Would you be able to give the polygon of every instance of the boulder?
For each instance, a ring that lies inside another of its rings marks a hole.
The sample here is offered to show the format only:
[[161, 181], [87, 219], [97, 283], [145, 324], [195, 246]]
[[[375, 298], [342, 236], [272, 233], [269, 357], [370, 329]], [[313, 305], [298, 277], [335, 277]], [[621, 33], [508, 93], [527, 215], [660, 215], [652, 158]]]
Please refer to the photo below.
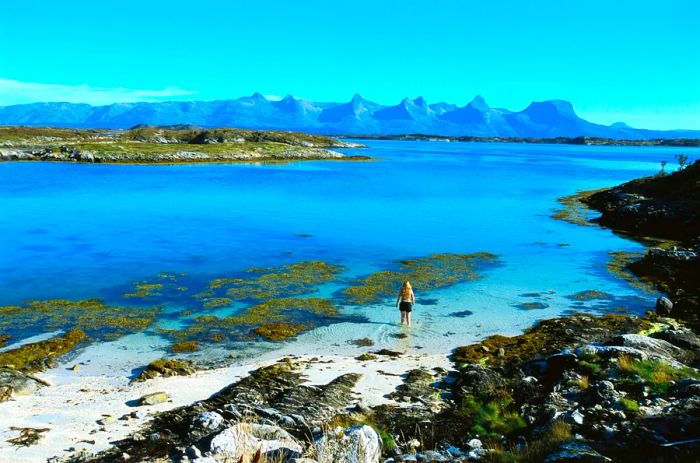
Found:
[[139, 405], [143, 406], [159, 404], [168, 401], [169, 397], [167, 393], [163, 392], [156, 392], [154, 393], [146, 394], [139, 399]]
[[575, 354], [568, 352], [564, 352], [555, 354], [547, 358], [545, 373], [550, 377], [559, 377], [563, 371], [573, 368], [577, 365], [578, 359]]
[[284, 460], [301, 456], [303, 449], [299, 443], [287, 432], [277, 426], [258, 424], [236, 423], [235, 425], [225, 429], [211, 440], [210, 450], [213, 455], [221, 456], [234, 461], [253, 455], [258, 451], [267, 458], [278, 458]]
[[343, 430], [341, 428], [334, 433], [326, 434], [316, 440], [315, 445], [319, 463], [378, 463], [381, 455], [381, 442], [379, 437], [375, 430], [371, 427], [366, 425], [356, 425]]
[[465, 368], [461, 370], [461, 375], [456, 385], [456, 390], [460, 390], [463, 394], [474, 395], [478, 396], [491, 394], [495, 391], [504, 387], [505, 382], [499, 373], [491, 369], [485, 367], [479, 364], [468, 364]]
[[41, 387], [43, 384], [34, 378], [12, 369], [6, 368], [0, 368], [0, 402], [6, 401], [13, 395], [27, 395], [31, 394]]
[[193, 421], [192, 427], [206, 431], [214, 431], [220, 429], [224, 424], [224, 419], [219, 413], [212, 411], [206, 411], [197, 416]]
[[557, 450], [546, 457], [543, 463], [559, 463], [568, 462], [591, 463], [602, 463], [609, 462], [612, 460], [600, 454], [586, 444], [578, 442], [566, 442], [561, 444]]
[[188, 458], [193, 459], [201, 458], [202, 457], [202, 453], [199, 449], [199, 448], [193, 445], [191, 445], [185, 450], [185, 454], [186, 454]]
[[657, 299], [655, 308], [658, 315], [666, 317], [666, 316], [670, 316], [673, 308], [673, 302], [666, 297], [661, 297]]
[[642, 351], [649, 358], [673, 359], [682, 361], [687, 359], [688, 355], [683, 350], [664, 340], [637, 334], [625, 334], [614, 337], [607, 345], [628, 347]]
[[686, 351], [687, 353], [692, 355], [693, 359], [690, 359], [690, 363], [693, 363], [700, 359], [700, 337], [688, 328], [681, 327], [676, 329], [667, 329], [652, 334], [651, 337], [664, 340]]

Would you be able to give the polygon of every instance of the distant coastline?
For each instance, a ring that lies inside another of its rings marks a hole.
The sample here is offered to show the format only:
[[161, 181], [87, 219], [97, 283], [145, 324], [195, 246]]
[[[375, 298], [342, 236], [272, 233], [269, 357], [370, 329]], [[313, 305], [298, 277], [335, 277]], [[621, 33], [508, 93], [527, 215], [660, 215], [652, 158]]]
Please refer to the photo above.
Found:
[[367, 140], [429, 141], [442, 142], [473, 142], [496, 143], [517, 143], [586, 145], [595, 146], [664, 146], [687, 147], [700, 147], [700, 138], [641, 139], [637, 140], [593, 137], [563, 137], [545, 138], [523, 137], [493, 137], [471, 136], [448, 136], [421, 134], [383, 135], [365, 135], [349, 134], [347, 135], [337, 135], [338, 138]]

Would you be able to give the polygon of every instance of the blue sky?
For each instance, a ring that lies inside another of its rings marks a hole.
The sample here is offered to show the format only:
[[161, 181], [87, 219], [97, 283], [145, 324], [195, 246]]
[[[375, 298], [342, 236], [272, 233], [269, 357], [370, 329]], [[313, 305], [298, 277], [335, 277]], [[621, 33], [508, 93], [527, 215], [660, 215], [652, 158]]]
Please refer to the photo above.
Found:
[[700, 129], [700, 36], [697, 24], [700, 14], [700, 3], [694, 0], [638, 1], [538, 1], [487, 1], [455, 0], [409, 1], [355, 0], [351, 2], [309, 1], [176, 1], [144, 0], [96, 1], [14, 0], [3, 3], [0, 13], [0, 105], [38, 101], [83, 101], [99, 105], [115, 101], [234, 98], [257, 91], [270, 95], [291, 94], [313, 100], [346, 101], [356, 92], [381, 103], [394, 104], [404, 97], [425, 96], [429, 102], [447, 101], [463, 105], [479, 93], [493, 106], [519, 110], [532, 101], [558, 98], [572, 101], [579, 114], [595, 122], [610, 123], [621, 120], [638, 127]]

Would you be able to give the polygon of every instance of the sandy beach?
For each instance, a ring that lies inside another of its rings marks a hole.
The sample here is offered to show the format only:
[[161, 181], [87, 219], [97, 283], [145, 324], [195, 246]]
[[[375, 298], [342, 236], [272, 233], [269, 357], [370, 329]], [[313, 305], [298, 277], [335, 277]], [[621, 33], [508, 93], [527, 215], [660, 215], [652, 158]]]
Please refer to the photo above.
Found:
[[[105, 374], [101, 363], [109, 349], [120, 349], [121, 343], [107, 343], [86, 350], [70, 362], [42, 373], [40, 377], [52, 384], [28, 396], [16, 396], [10, 401], [0, 404], [0, 415], [4, 417], [0, 425], [0, 462], [27, 463], [45, 461], [52, 457], [63, 457], [82, 450], [97, 452], [110, 446], [110, 442], [122, 439], [148, 421], [153, 414], [202, 400], [247, 375], [250, 371], [291, 356], [281, 356], [278, 350], [253, 363], [199, 371], [190, 376], [152, 379], [146, 382], [129, 384], [132, 373], [125, 364]], [[325, 384], [342, 374], [352, 372], [359, 373], [363, 376], [356, 386], [357, 400], [369, 406], [393, 402], [384, 396], [393, 391], [402, 381], [401, 375], [412, 368], [449, 368], [450, 363], [446, 355], [409, 353], [398, 357], [379, 356], [376, 360], [358, 361], [354, 357], [335, 355], [292, 355], [293, 360], [303, 363], [303, 373], [308, 379], [308, 384]], [[11, 427], [49, 428], [38, 445], [17, 448], [5, 442], [19, 433]], [[145, 394], [164, 391], [171, 398], [166, 402], [150, 406], [135, 406], [133, 402]], [[79, 368], [76, 372], [68, 368], [77, 364]]]

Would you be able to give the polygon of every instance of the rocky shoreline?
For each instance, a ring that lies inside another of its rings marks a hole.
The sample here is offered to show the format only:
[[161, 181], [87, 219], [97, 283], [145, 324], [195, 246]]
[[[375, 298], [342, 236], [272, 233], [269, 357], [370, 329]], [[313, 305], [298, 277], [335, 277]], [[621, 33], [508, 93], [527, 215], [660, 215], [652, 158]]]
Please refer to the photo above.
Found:
[[[299, 364], [290, 358], [259, 370], [202, 401], [163, 413], [138, 431], [97, 456], [75, 456], [69, 461], [169, 461], [209, 463], [222, 461], [329, 462], [454, 462], [683, 461], [694, 461], [700, 449], [700, 353], [700, 337], [682, 321], [668, 316], [685, 318], [689, 310], [697, 311], [693, 282], [697, 264], [695, 250], [677, 247], [651, 249], [644, 257], [627, 265], [635, 274], [647, 276], [670, 296], [670, 305], [661, 300], [656, 311], [640, 316], [613, 314], [598, 316], [582, 314], [542, 321], [517, 337], [492, 336], [476, 344], [456, 348], [451, 358], [453, 368], [412, 368], [402, 376], [403, 383], [388, 395], [395, 403], [368, 406], [352, 391], [359, 378], [356, 374], [342, 374], [326, 384], [308, 386], [299, 373]], [[693, 224], [694, 217], [685, 215], [661, 199], [652, 199], [654, 207], [639, 206], [649, 197], [630, 197], [626, 185], [580, 198], [583, 203], [602, 210], [601, 224], [626, 223], [615, 228], [648, 242], [660, 219], [668, 228], [677, 226], [669, 217]], [[679, 243], [696, 243], [692, 231]], [[688, 176], [700, 168], [699, 162], [681, 176]], [[657, 234], [656, 239], [669, 239], [668, 234]], [[364, 359], [374, 362], [377, 357], [369, 354]], [[660, 206], [671, 212], [658, 214]]]
[[135, 433], [96, 456], [78, 454], [67, 461], [191, 461], [203, 463], [226, 461], [368, 462], [433, 461], [690, 461], [700, 445], [696, 429], [700, 428], [700, 372], [691, 367], [700, 360], [700, 338], [677, 321], [652, 314], [642, 317], [610, 314], [602, 317], [582, 315], [546, 320], [517, 337], [493, 336], [478, 344], [457, 348], [452, 357], [453, 370], [423, 367], [409, 370], [391, 396], [394, 402], [368, 407], [355, 387], [361, 376], [355, 373], [341, 374], [325, 384], [308, 385], [300, 370], [306, 361], [289, 358], [256, 370], [207, 399], [160, 414]]
[[626, 266], [635, 276], [650, 282], [658, 289], [667, 294], [672, 304], [667, 311], [675, 317], [685, 319], [697, 329], [700, 325], [700, 221], [700, 160], [692, 164], [674, 173], [635, 180], [616, 187], [593, 193], [580, 199], [588, 207], [601, 213], [595, 222], [625, 236], [639, 241], [648, 246], [646, 254], [638, 259], [632, 259]]
[[[216, 379], [224, 386], [203, 400], [178, 401], [178, 408], [167, 407], [171, 392], [159, 388], [166, 381], [177, 381], [178, 388], [197, 388], [191, 365], [169, 361], [153, 361], [121, 394], [144, 393], [131, 399], [132, 413], [104, 415], [97, 424], [104, 429], [116, 422], [130, 423], [127, 432], [98, 454], [69, 448], [69, 456], [51, 458], [51, 462], [199, 462], [351, 463], [450, 462], [695, 461], [700, 450], [700, 339], [693, 330], [697, 306], [697, 230], [696, 188], [700, 162], [676, 174], [638, 181], [582, 196], [576, 200], [602, 212], [598, 223], [654, 245], [645, 256], [626, 264], [632, 273], [647, 278], [668, 295], [668, 301], [660, 300], [656, 311], [640, 316], [613, 314], [598, 316], [579, 314], [542, 321], [513, 338], [495, 335], [475, 344], [455, 348], [448, 364], [393, 351], [369, 349], [354, 360], [288, 357], [223, 382], [228, 375]], [[39, 443], [47, 428], [17, 428], [16, 446]], [[370, 400], [362, 382], [380, 375], [385, 377], [382, 401]], [[150, 407], [158, 413], [150, 419], [139, 407]], [[208, 377], [223, 375], [223, 370], [211, 370]], [[309, 368], [316, 368], [317, 375], [306, 377]], [[328, 368], [326, 376], [317, 372]]]

